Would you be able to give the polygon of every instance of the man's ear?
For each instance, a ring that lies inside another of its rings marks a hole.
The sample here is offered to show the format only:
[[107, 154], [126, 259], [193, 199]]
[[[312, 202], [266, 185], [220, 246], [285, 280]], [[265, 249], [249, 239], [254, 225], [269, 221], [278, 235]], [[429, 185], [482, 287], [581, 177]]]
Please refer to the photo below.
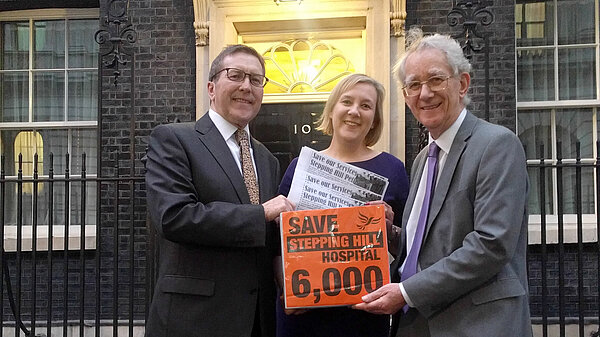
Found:
[[461, 74], [459, 79], [460, 81], [460, 87], [459, 92], [461, 99], [466, 96], [468, 90], [470, 85], [470, 74], [465, 72]]
[[207, 90], [209, 98], [209, 101], [212, 102], [214, 98], [215, 94], [215, 83], [211, 81], [210, 80], [207, 84]]

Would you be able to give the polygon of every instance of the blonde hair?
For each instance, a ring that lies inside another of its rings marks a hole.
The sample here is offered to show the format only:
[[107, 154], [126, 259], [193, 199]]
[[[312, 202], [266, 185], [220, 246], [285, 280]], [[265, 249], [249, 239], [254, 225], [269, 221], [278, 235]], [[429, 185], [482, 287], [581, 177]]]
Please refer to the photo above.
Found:
[[372, 127], [365, 137], [364, 141], [366, 146], [372, 146], [378, 141], [381, 135], [383, 127], [382, 119], [383, 121], [383, 102], [385, 95], [385, 90], [382, 84], [370, 77], [364, 74], [355, 73], [348, 76], [341, 80], [333, 89], [327, 101], [323, 111], [316, 123], [318, 125], [316, 129], [327, 135], [333, 135], [333, 127], [331, 117], [331, 113], [334, 107], [341, 95], [349, 90], [358, 83], [366, 83], [372, 85], [375, 89], [377, 93], [377, 99], [375, 109], [375, 114]]

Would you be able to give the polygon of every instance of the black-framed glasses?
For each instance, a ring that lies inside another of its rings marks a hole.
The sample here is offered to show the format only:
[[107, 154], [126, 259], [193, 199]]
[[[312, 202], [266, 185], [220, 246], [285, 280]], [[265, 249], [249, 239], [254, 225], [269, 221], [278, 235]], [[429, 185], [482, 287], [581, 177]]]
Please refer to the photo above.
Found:
[[268, 83], [268, 78], [263, 75], [257, 74], [247, 73], [240, 69], [234, 68], [223, 68], [214, 74], [213, 78], [211, 78], [211, 81], [220, 73], [224, 71], [226, 72], [226, 77], [230, 80], [236, 82], [243, 82], [247, 75], [252, 86], [259, 87], [263, 87]]
[[412, 81], [405, 84], [402, 88], [406, 96], [416, 96], [420, 94], [423, 84], [426, 84], [431, 91], [435, 92], [440, 91], [446, 89], [448, 85], [448, 80], [453, 76], [434, 76], [424, 81]]

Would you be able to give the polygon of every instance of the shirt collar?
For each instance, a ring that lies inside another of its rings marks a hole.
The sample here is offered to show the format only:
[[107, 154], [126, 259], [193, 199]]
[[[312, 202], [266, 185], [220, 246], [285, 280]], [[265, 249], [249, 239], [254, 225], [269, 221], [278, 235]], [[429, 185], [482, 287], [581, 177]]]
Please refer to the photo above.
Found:
[[[436, 139], [435, 141], [439, 148], [447, 154], [449, 153], [451, 147], [455, 137], [465, 117], [467, 112], [466, 108], [463, 109], [453, 124]], [[429, 135], [429, 136], [429, 144], [435, 140]]]
[[[223, 137], [226, 141], [233, 136], [237, 129], [237, 127], [229, 122], [219, 114], [211, 108], [210, 108], [208, 112], [211, 119]], [[250, 138], [249, 126], [247, 125], [243, 128], [248, 134]]]

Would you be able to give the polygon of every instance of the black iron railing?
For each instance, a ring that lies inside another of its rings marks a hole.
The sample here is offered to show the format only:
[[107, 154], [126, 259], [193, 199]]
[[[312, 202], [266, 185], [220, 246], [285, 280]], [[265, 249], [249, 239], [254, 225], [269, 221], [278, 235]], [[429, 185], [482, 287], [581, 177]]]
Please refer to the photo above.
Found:
[[[25, 335], [67, 336], [90, 335], [85, 329], [92, 329], [95, 336], [100, 336], [100, 329], [112, 330], [112, 336], [119, 336], [118, 327], [128, 326], [128, 336], [133, 336], [133, 327], [144, 323], [152, 285], [153, 255], [148, 253], [150, 239], [146, 225], [144, 178], [140, 176], [118, 176], [119, 167], [115, 167], [115, 176], [99, 178], [86, 172], [85, 154], [82, 158], [82, 169], [74, 176], [68, 169], [58, 175], [53, 170], [53, 155], [49, 154], [43, 165], [49, 167], [45, 175], [39, 174], [37, 155], [33, 161], [33, 175], [24, 176], [22, 156], [16, 163], [15, 175], [7, 176], [3, 158], [0, 176], [0, 223], [4, 224], [0, 229], [0, 247], [4, 253], [0, 255], [0, 279], [7, 280], [0, 285], [0, 314], [3, 326], [15, 326], [10, 336], [18, 335], [21, 329]], [[65, 167], [69, 168], [69, 156], [65, 155]], [[15, 303], [12, 309], [9, 303], [10, 297]], [[12, 286], [12, 295], [7, 292], [8, 286]], [[0, 337], [4, 333], [0, 327]]]
[[[597, 143], [597, 158], [581, 159], [580, 143], [576, 142], [575, 147], [576, 159], [564, 159], [561, 152], [562, 144], [557, 143], [556, 159], [541, 159], [535, 163], [528, 164], [531, 183], [537, 184], [537, 188], [530, 191], [530, 200], [537, 198], [536, 203], [540, 221], [539, 225], [540, 235], [539, 244], [529, 246], [528, 263], [531, 304], [533, 322], [541, 325], [542, 336], [549, 336], [549, 325], [558, 325], [558, 332], [561, 337], [567, 336], [567, 325], [577, 325], [578, 336], [589, 336], [586, 326], [591, 324], [593, 331], [597, 331], [600, 318], [600, 247], [597, 237], [600, 237], [600, 213], [595, 206], [600, 199], [600, 143]], [[593, 238], [584, 238], [584, 215], [594, 228]], [[567, 231], [575, 232], [575, 240], [565, 238]], [[592, 186], [584, 186], [583, 179], [586, 175], [592, 179], [586, 182]], [[549, 231], [556, 231], [556, 237], [551, 236]], [[540, 145], [540, 153], [544, 153], [544, 145]], [[548, 237], [553, 237], [552, 242], [548, 242]], [[584, 201], [584, 187], [587, 190]], [[584, 213], [584, 203], [587, 207]], [[565, 219], [570, 219], [569, 225]]]
[[[54, 158], [51, 153], [44, 161], [45, 172], [37, 172], [37, 158], [33, 159], [32, 174], [25, 176], [23, 172], [23, 159], [19, 157], [16, 164], [7, 167], [3, 158], [0, 174], [0, 235], [0, 247], [4, 253], [0, 255], [0, 279], [7, 281], [0, 283], [0, 337], [18, 335], [20, 330], [28, 330], [30, 335], [63, 336], [92, 335], [133, 336], [135, 326], [143, 326], [154, 285], [156, 250], [153, 233], [147, 223], [144, 178], [140, 176], [121, 176], [119, 167], [115, 167], [111, 177], [99, 177], [86, 171], [85, 154], [81, 161], [81, 170], [75, 175], [68, 170], [57, 174], [52, 170]], [[589, 324], [597, 325], [600, 320], [600, 295], [598, 281], [600, 277], [600, 245], [597, 239], [588, 240], [583, 236], [584, 218], [594, 218], [595, 234], [599, 238], [599, 212], [589, 212], [590, 206], [582, 207], [591, 196], [583, 197], [583, 176], [593, 177], [592, 211], [600, 195], [600, 154], [594, 159], [582, 160], [579, 155], [570, 162], [560, 157], [560, 150], [556, 159], [543, 159], [528, 165], [532, 184], [538, 187], [530, 192], [536, 198], [540, 234], [539, 243], [529, 245], [528, 264], [532, 317], [533, 323], [542, 325], [542, 336], [548, 336], [549, 325], [559, 325], [559, 336], [566, 336], [566, 325], [575, 324], [581, 337], [589, 335]], [[570, 217], [574, 219], [575, 240], [566, 240], [564, 234], [568, 229], [564, 219]], [[546, 240], [551, 230], [556, 233], [556, 239]], [[565, 176], [576, 182], [565, 187]], [[65, 167], [69, 168], [69, 156], [65, 155]], [[574, 200], [563, 200], [565, 195]], [[3, 331], [7, 326], [12, 333]], [[128, 330], [125, 334], [118, 327]], [[11, 308], [10, 298], [15, 302]]]

